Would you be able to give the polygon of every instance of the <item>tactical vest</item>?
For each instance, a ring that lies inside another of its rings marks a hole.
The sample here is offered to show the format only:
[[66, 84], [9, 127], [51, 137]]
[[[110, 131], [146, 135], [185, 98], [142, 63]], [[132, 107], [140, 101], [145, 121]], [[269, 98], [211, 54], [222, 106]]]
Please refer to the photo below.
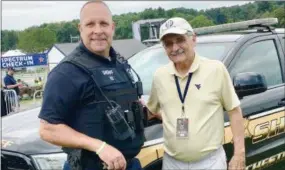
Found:
[[[76, 130], [91, 137], [102, 140], [121, 151], [126, 158], [132, 158], [138, 154], [144, 142], [144, 129], [143, 122], [146, 118], [142, 112], [142, 108], [138, 101], [138, 91], [131, 76], [126, 70], [129, 65], [126, 63], [122, 63], [113, 58], [111, 63], [108, 64], [93, 58], [98, 56], [94, 56], [81, 45], [75, 49], [72, 53], [61, 62], [62, 63], [68, 62], [73, 64], [79, 68], [80, 70], [96, 80], [94, 83], [94, 94], [95, 98], [92, 102], [86, 103], [79, 109], [77, 111], [76, 115], [77, 115], [75, 123], [70, 126]], [[109, 100], [114, 101], [119, 104], [124, 111], [130, 111], [134, 114], [125, 115], [128, 122], [135, 130], [135, 137], [124, 140], [117, 140], [114, 136], [112, 127], [108, 121], [105, 112], [108, 105], [107, 101], [103, 98], [102, 91]], [[86, 167], [91, 168], [96, 165], [93, 164], [100, 162], [99, 157], [94, 153], [84, 150], [80, 150], [64, 148], [62, 149], [68, 153], [68, 159], [70, 164], [75, 163], [76, 165], [72, 165], [74, 170], [77, 164], [77, 166], [83, 167], [80, 164], [86, 165]], [[110, 51], [114, 53], [113, 49]], [[101, 88], [101, 92], [100, 92], [99, 88]]]

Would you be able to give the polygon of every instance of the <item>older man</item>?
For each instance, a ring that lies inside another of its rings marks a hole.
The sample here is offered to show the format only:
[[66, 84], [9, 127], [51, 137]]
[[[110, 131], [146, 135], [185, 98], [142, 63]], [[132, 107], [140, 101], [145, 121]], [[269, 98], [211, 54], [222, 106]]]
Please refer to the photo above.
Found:
[[167, 170], [172, 169], [227, 169], [226, 156], [222, 144], [224, 133], [224, 125], [223, 108], [227, 111], [229, 116], [234, 138], [234, 154], [229, 165], [229, 169], [244, 169], [245, 165], [245, 153], [243, 123], [242, 114], [239, 101], [232, 84], [231, 79], [225, 66], [219, 61], [206, 59], [195, 52], [196, 36], [190, 24], [184, 18], [171, 18], [161, 25], [160, 32], [160, 39], [171, 62], [167, 65], [160, 68], [155, 73], [150, 96], [147, 106], [151, 114], [158, 113], [161, 109], [163, 122], [165, 154], [163, 160], [163, 169]]

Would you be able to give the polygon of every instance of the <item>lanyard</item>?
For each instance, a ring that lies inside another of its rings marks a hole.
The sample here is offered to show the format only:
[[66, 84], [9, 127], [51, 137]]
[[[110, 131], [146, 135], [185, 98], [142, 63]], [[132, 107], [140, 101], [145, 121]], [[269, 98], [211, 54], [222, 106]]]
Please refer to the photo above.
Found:
[[182, 94], [178, 80], [178, 78], [175, 74], [174, 77], [175, 75], [175, 80], [177, 89], [179, 96], [180, 99], [182, 104], [182, 117], [184, 114], [184, 110], [185, 112], [184, 107], [184, 103], [189, 87], [190, 82], [192, 77], [192, 73], [189, 73], [189, 74], [186, 85], [185, 87], [183, 97]]

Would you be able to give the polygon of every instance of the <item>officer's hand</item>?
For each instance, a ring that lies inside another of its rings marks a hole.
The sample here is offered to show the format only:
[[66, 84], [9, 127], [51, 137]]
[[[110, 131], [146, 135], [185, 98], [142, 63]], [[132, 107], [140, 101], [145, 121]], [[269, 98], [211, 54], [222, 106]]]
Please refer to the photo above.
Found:
[[145, 108], [146, 113], [147, 111], [148, 120], [155, 119], [155, 118], [161, 120], [162, 120], [161, 114], [159, 113], [149, 113], [151, 112], [147, 109], [145, 101], [143, 99], [139, 99], [139, 101]]
[[104, 148], [98, 156], [99, 156], [101, 160], [107, 164], [108, 169], [117, 170], [125, 170], [126, 168], [126, 161], [124, 157], [120, 151], [113, 147], [107, 144], [106, 144]]
[[139, 99], [139, 102], [144, 106], [146, 106], [146, 104], [144, 100], [143, 99]]

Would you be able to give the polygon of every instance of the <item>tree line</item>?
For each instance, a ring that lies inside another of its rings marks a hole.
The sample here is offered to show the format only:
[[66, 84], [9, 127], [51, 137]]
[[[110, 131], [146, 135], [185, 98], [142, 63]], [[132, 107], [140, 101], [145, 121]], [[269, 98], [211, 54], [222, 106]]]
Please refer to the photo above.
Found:
[[[155, 9], [151, 8], [145, 9], [144, 11], [136, 13], [129, 13], [118, 15], [114, 15], [113, 17], [116, 27], [114, 39], [126, 39], [133, 38], [132, 29], [132, 22], [144, 19], [166, 18], [177, 17], [182, 17], [189, 21], [194, 28], [235, 22], [260, 18], [273, 17], [277, 17], [279, 21], [277, 27], [285, 28], [285, 10], [284, 6], [285, 2], [279, 1], [259, 1], [257, 2], [249, 3], [242, 5], [237, 5], [229, 7], [211, 8], [213, 9], [201, 10], [189, 9], [184, 7], [167, 10], [160, 8]], [[22, 31], [8, 30], [1, 30], [1, 42], [2, 52], [14, 49], [20, 49], [28, 53], [42, 52], [50, 48], [56, 43], [66, 43], [70, 42], [72, 36], [79, 36], [78, 26], [79, 20], [71, 20], [73, 21], [44, 24], [37, 26], [30, 27]], [[141, 32], [142, 40], [148, 38], [148, 27], [142, 27]]]

